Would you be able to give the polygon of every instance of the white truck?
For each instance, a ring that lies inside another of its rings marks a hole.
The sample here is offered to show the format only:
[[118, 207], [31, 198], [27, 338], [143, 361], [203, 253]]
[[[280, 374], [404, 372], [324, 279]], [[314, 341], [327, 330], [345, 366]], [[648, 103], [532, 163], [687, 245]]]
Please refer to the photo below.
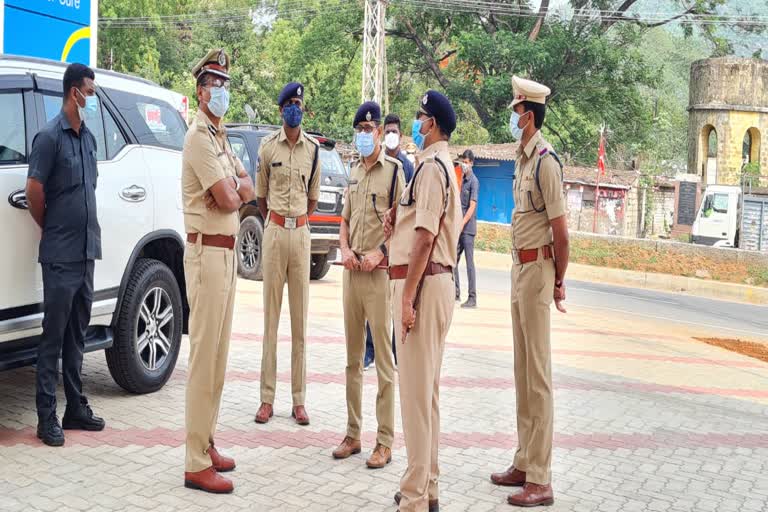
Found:
[[747, 250], [768, 252], [768, 190], [764, 189], [743, 190], [740, 186], [710, 185], [705, 190], [692, 230], [692, 239], [693, 243], [718, 247], [735, 247]]

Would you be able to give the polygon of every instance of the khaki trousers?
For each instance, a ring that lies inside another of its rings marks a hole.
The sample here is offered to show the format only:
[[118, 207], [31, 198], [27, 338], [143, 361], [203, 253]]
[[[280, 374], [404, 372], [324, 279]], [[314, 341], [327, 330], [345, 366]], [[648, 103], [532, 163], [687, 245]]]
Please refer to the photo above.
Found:
[[187, 472], [199, 472], [213, 465], [207, 451], [213, 445], [225, 376], [230, 340], [237, 277], [235, 252], [227, 249], [203, 246], [199, 235], [197, 244], [186, 244], [184, 258], [184, 266], [188, 301], [190, 306], [189, 332], [190, 348], [186, 393], [186, 458], [185, 467]]
[[514, 459], [514, 466], [525, 473], [528, 482], [545, 485], [551, 482], [551, 462], [553, 431], [553, 403], [551, 371], [550, 322], [550, 306], [552, 302], [555, 277], [555, 268], [553, 260], [544, 260], [540, 257], [538, 261], [520, 265], [513, 265], [511, 303], [514, 343], [514, 366], [516, 390], [518, 446]]
[[376, 399], [376, 414], [378, 425], [377, 442], [391, 449], [394, 437], [394, 363], [391, 349], [391, 309], [390, 292], [388, 276], [386, 270], [377, 270], [367, 272], [344, 269], [343, 278], [343, 301], [347, 354], [346, 379], [346, 392], [348, 416], [347, 436], [359, 441], [361, 434], [363, 378], [363, 362], [366, 334], [365, 325], [367, 320], [371, 328], [376, 356], [376, 369], [378, 380], [378, 391]]
[[277, 340], [284, 288], [287, 280], [290, 312], [292, 341], [291, 360], [292, 399], [294, 406], [305, 405], [306, 379], [305, 335], [307, 322], [310, 261], [310, 233], [308, 224], [295, 229], [287, 229], [270, 222], [264, 232], [263, 241], [264, 254], [263, 259], [264, 329], [261, 374], [261, 402], [273, 405], [275, 396], [277, 363]]
[[452, 273], [445, 273], [425, 278], [414, 327], [409, 334], [405, 344], [402, 343], [402, 296], [405, 280], [391, 280], [399, 372], [399, 388], [403, 428], [407, 454], [407, 468], [401, 479], [400, 486], [402, 497], [399, 507], [400, 512], [427, 511], [429, 500], [438, 499], [438, 479], [439, 475], [438, 454], [440, 427], [439, 398], [439, 383], [445, 342], [453, 315], [455, 287]]

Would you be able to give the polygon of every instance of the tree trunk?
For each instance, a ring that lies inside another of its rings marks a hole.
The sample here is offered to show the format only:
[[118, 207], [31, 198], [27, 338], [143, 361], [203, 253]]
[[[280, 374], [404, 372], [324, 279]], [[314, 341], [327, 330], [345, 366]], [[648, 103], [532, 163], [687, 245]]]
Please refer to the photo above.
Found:
[[532, 42], [536, 41], [548, 11], [550, 0], [542, 0], [540, 8], [537, 16], [537, 20], [534, 26], [529, 35], [529, 41]]

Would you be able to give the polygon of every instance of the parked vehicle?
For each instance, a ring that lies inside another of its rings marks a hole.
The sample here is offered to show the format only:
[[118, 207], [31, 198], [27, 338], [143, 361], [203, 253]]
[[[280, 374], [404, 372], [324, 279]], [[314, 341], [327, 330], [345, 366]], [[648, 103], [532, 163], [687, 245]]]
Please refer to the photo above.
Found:
[[711, 185], [706, 188], [692, 231], [692, 239], [694, 243], [719, 247], [737, 247], [747, 250], [768, 252], [768, 195], [756, 193], [765, 190], [743, 190], [740, 186]]
[[[322, 148], [319, 152], [321, 179], [321, 191], [316, 211], [309, 217], [311, 234], [311, 258], [310, 277], [314, 280], [322, 279], [330, 269], [331, 263], [336, 259], [339, 246], [339, 236], [345, 188], [347, 184], [347, 174], [341, 159], [335, 148], [335, 142], [319, 133], [309, 133], [319, 141]], [[238, 268], [240, 276], [256, 281], [262, 278], [262, 240], [264, 229], [264, 221], [257, 207], [256, 200], [243, 206], [240, 211], [241, 226], [238, 241]], [[255, 183], [258, 168], [258, 150], [262, 139], [281, 127], [269, 125], [245, 124], [228, 124], [228, 138], [234, 152], [241, 160]]]
[[[183, 267], [184, 229], [180, 189], [182, 149], [186, 126], [176, 106], [178, 96], [146, 80], [103, 70], [96, 70], [98, 110], [85, 119], [96, 140], [99, 177], [96, 192], [104, 258], [96, 263], [92, 317], [86, 340], [86, 351], [105, 349], [108, 368], [115, 381], [129, 392], [144, 393], [159, 390], [172, 374], [179, 352], [182, 334], [186, 329], [188, 314]], [[60, 111], [62, 100], [62, 80], [66, 65], [53, 61], [0, 55], [0, 110], [3, 114], [0, 134], [0, 229], [6, 242], [0, 253], [0, 370], [36, 363], [36, 347], [41, 333], [43, 293], [41, 270], [38, 260], [39, 229], [28, 212], [25, 191], [29, 156], [34, 134]]]

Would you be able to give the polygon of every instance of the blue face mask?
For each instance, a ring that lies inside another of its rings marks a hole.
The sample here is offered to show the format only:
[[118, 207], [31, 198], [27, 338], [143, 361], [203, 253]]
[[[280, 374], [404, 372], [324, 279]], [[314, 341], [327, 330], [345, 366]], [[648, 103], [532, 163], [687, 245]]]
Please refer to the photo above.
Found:
[[375, 144], [374, 133], [369, 133], [361, 132], [356, 134], [355, 140], [355, 144], [356, 148], [361, 155], [361, 156], [366, 157], [370, 156], [374, 152], [375, 148]]
[[76, 90], [79, 95], [84, 99], [85, 103], [85, 107], [80, 107], [79, 102], [77, 106], [79, 115], [82, 122], [89, 116], [92, 116], [96, 114], [98, 110], [98, 97], [94, 95], [84, 96], [77, 88]]
[[415, 144], [419, 150], [423, 150], [425, 142], [425, 135], [421, 133], [421, 129], [423, 124], [422, 120], [417, 119], [413, 122], [412, 129], [412, 137]]
[[210, 87], [210, 93], [211, 97], [208, 103], [208, 109], [215, 117], [220, 118], [224, 117], [224, 116], [228, 110], [230, 103], [230, 95], [228, 90], [223, 87]]
[[515, 141], [520, 141], [523, 136], [523, 132], [525, 127], [521, 128], [518, 126], [521, 116], [517, 112], [513, 112], [510, 117], [509, 126], [510, 133]]
[[283, 108], [283, 118], [285, 122], [289, 127], [294, 128], [298, 127], [302, 123], [303, 114], [302, 110], [299, 106], [294, 104], [291, 104]]

